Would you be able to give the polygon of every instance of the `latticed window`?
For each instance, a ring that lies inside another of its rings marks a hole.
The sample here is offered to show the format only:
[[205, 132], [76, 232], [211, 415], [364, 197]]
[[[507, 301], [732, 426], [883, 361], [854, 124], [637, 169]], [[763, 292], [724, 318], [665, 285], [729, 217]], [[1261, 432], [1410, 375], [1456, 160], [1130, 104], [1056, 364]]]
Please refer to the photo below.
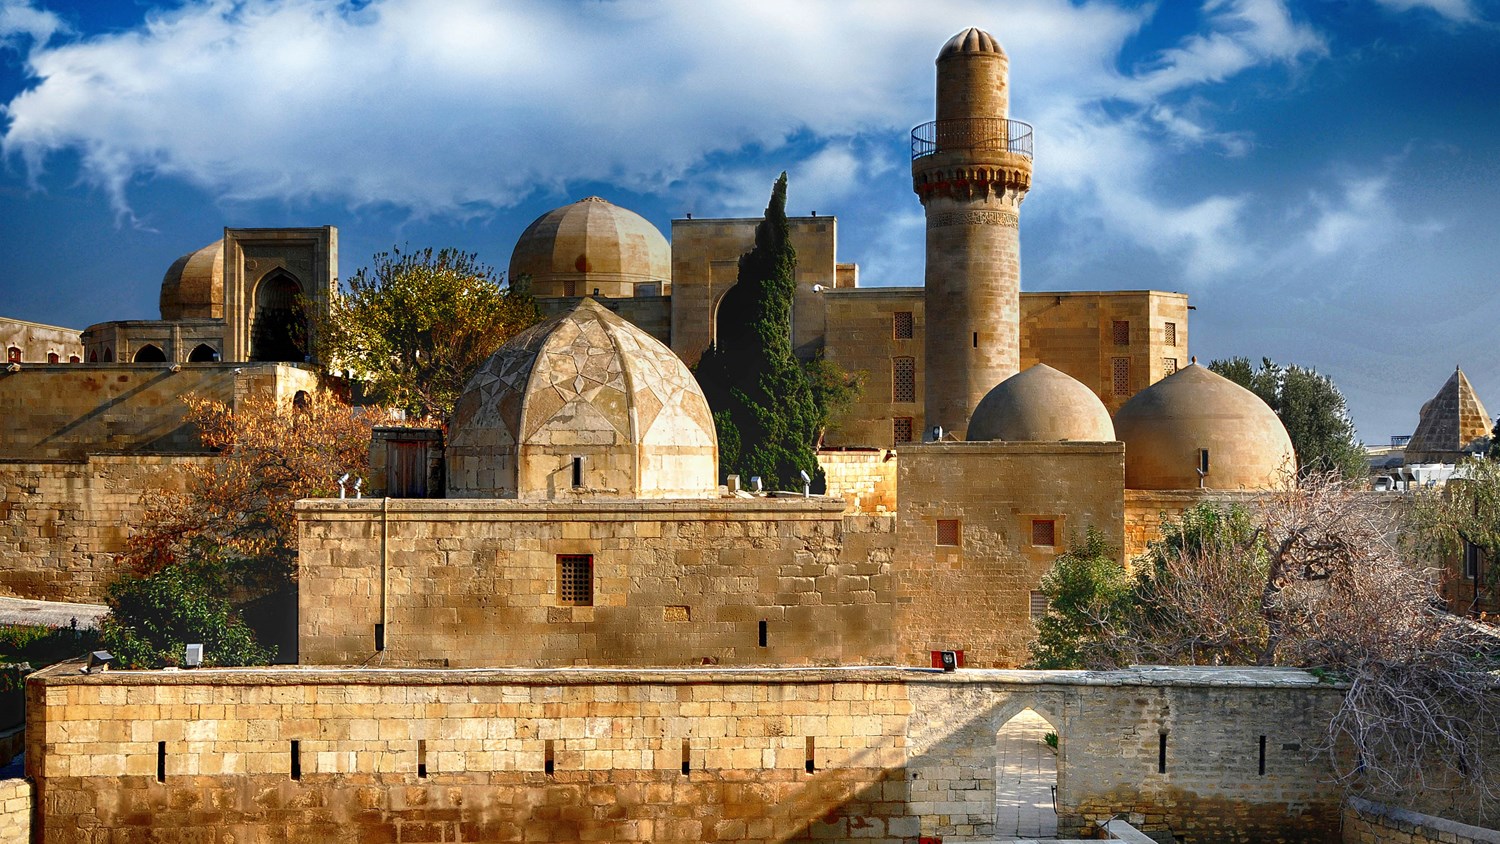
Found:
[[563, 295], [567, 297], [572, 297], [577, 295], [577, 281], [569, 280], [563, 283], [564, 290]]
[[961, 526], [959, 520], [951, 519], [937, 519], [936, 544], [944, 546], [957, 546], [961, 544]]
[[1163, 358], [1163, 367], [1164, 375], [1171, 375], [1176, 373], [1178, 369], [1178, 360], [1175, 358]]
[[1130, 341], [1130, 321], [1116, 320], [1112, 322], [1112, 335], [1114, 345], [1120, 346], [1129, 345]]
[[893, 419], [893, 441], [896, 443], [908, 443], [913, 441], [913, 418], [909, 417], [898, 417]]
[[1165, 322], [1165, 341], [1166, 345], [1174, 347], [1178, 345], [1177, 336], [1177, 327], [1175, 322]]
[[1130, 362], [1128, 358], [1112, 358], [1112, 383], [1114, 395], [1121, 396], [1130, 395]]
[[558, 579], [559, 589], [558, 596], [560, 604], [586, 606], [593, 604], [593, 555], [558, 555]]
[[1032, 524], [1032, 546], [1055, 546], [1056, 527], [1055, 520], [1049, 519], [1033, 519]]
[[896, 402], [916, 402], [915, 377], [915, 357], [898, 357], [893, 359], [893, 391], [892, 400]]
[[1030, 616], [1033, 621], [1039, 620], [1046, 615], [1048, 604], [1047, 596], [1042, 592], [1034, 590], [1030, 592]]
[[893, 313], [893, 334], [895, 339], [912, 339], [914, 332], [914, 324], [913, 313], [908, 311], [902, 311]]

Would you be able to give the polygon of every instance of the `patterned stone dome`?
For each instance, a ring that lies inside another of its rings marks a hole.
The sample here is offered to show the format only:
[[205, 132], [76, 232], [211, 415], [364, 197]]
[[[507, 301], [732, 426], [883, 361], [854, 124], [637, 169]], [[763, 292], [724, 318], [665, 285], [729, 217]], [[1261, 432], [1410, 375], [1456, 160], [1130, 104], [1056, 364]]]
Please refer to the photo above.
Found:
[[223, 275], [223, 243], [221, 239], [177, 259], [164, 275], [159, 302], [162, 320], [175, 320], [195, 318], [223, 318], [224, 298]]
[[593, 196], [548, 212], [533, 222], [518, 239], [509, 266], [509, 278], [530, 277], [533, 294], [546, 297], [596, 295], [613, 298], [640, 295], [662, 295], [670, 291], [671, 255], [667, 240], [655, 226], [638, 214]]
[[448, 450], [448, 497], [547, 499], [597, 497], [636, 498], [700, 498], [717, 496], [718, 454], [716, 435], [708, 404], [692, 373], [668, 347], [587, 297], [572, 310], [522, 332], [493, 354], [471, 379], [456, 406]]
[[1117, 411], [1114, 421], [1117, 438], [1125, 443], [1125, 478], [1127, 489], [1180, 490], [1200, 488], [1200, 471], [1206, 450], [1207, 471], [1201, 477], [1201, 488], [1224, 490], [1255, 490], [1281, 488], [1290, 480], [1295, 469], [1294, 449], [1279, 418], [1257, 395], [1229, 380], [1195, 363], [1137, 393]]
[[1037, 364], [999, 383], [985, 395], [972, 414], [967, 431], [967, 440], [1042, 441], [1115, 441], [1115, 430], [1107, 409], [1094, 392], [1078, 380], [1045, 364]]
[[1004, 51], [996, 39], [989, 33], [974, 27], [970, 27], [953, 36], [941, 49], [938, 57], [940, 60], [952, 54], [961, 53], [995, 53], [1004, 55]]

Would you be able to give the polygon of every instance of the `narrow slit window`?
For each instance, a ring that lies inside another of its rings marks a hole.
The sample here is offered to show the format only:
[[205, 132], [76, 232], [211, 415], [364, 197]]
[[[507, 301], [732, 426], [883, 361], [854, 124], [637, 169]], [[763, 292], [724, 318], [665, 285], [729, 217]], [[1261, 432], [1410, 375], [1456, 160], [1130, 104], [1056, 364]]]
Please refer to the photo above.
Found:
[[1032, 524], [1032, 546], [1053, 547], [1056, 543], [1056, 524], [1054, 519], [1033, 519]]
[[549, 776], [555, 775], [555, 765], [554, 740], [549, 739], [545, 741], [544, 750], [544, 773]]
[[1202, 448], [1197, 450], [1198, 464], [1197, 469], [1200, 475], [1207, 475], [1210, 470], [1210, 458], [1209, 449]]
[[810, 774], [817, 770], [815, 758], [816, 746], [814, 736], [807, 736], [805, 744], [805, 771]]
[[979, 348], [979, 332], [972, 332], [972, 347], [976, 349]]
[[758, 624], [758, 643], [759, 647], [764, 648], [768, 646], [768, 622], [765, 620], [760, 620]]
[[374, 643], [376, 652], [383, 652], [385, 649], [385, 625], [381, 623], [374, 623]]
[[681, 773], [685, 776], [690, 775], [691, 771], [691, 747], [689, 739], [684, 738], [681, 743]]
[[1259, 737], [1259, 751], [1258, 774], [1264, 776], [1266, 772], [1266, 758], [1267, 738], [1264, 734]]
[[1159, 734], [1158, 761], [1158, 773], [1166, 773], [1167, 759], [1167, 745], [1168, 735], [1165, 731]]
[[575, 455], [572, 459], [572, 486], [576, 488], [583, 486], [583, 457]]
[[164, 782], [165, 778], [166, 760], [166, 744], [164, 740], [157, 743], [157, 755], [156, 778], [157, 783]]
[[936, 536], [936, 544], [940, 546], [957, 546], [961, 544], [961, 525], [959, 520], [953, 519], [938, 519], [937, 523]]
[[893, 335], [895, 339], [912, 339], [914, 335], [914, 325], [913, 312], [907, 311], [893, 312]]
[[420, 778], [427, 778], [428, 774], [427, 757], [427, 749], [425, 739], [419, 739], [417, 747], [417, 776]]
[[1465, 539], [1463, 545], [1464, 569], [1464, 577], [1468, 579], [1475, 579], [1479, 578], [1480, 556], [1480, 546]]
[[292, 780], [300, 780], [301, 776], [300, 744], [299, 740], [291, 740], [290, 745], [290, 772]]
[[915, 377], [915, 357], [897, 357], [892, 360], [892, 401], [897, 402], [916, 402]]
[[558, 598], [560, 604], [572, 606], [593, 606], [593, 555], [575, 554], [558, 555]]

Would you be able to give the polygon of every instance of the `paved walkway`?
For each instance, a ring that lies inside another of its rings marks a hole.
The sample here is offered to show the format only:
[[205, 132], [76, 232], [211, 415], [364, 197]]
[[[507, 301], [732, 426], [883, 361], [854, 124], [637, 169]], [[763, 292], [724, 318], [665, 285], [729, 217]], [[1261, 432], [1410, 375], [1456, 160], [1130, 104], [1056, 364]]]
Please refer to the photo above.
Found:
[[1056, 756], [1044, 741], [1044, 736], [1053, 729], [1042, 717], [1028, 709], [1017, 715], [1002, 728], [997, 738], [996, 837], [1000, 839], [1045, 838], [1056, 837], [1057, 817], [1053, 809], [1051, 789], [1056, 783]]
[[82, 629], [90, 629], [98, 627], [98, 621], [109, 610], [103, 605], [55, 602], [5, 597], [0, 597], [0, 624], [13, 625], [35, 625], [62, 628], [71, 627], [73, 619], [77, 619], [77, 626]]

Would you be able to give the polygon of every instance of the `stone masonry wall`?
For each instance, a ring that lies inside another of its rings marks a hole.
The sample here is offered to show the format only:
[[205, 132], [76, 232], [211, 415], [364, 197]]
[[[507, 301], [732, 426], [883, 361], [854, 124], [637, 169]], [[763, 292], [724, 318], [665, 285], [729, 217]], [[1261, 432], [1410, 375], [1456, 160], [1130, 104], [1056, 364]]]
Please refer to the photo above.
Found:
[[[300, 661], [304, 664], [359, 664], [376, 656], [376, 624], [383, 624], [383, 665], [518, 666], [888, 663], [894, 652], [890, 637], [892, 518], [842, 515], [842, 502], [826, 498], [758, 498], [703, 501], [629, 501], [542, 504], [509, 500], [312, 501], [300, 504]], [[570, 601], [562, 588], [564, 566], [580, 555], [593, 567], [587, 602]]]
[[[27, 774], [36, 785], [38, 841], [56, 844], [105, 840], [238, 840], [447, 842], [452, 841], [742, 841], [863, 840], [910, 843], [920, 836], [994, 835], [996, 731], [1027, 706], [1056, 721], [1060, 735], [1059, 809], [1071, 832], [1121, 811], [1136, 813], [1192, 842], [1332, 841], [1337, 839], [1338, 797], [1323, 785], [1315, 754], [1276, 750], [1263, 777], [1226, 763], [1261, 734], [1308, 749], [1307, 729], [1336, 702], [1338, 692], [1297, 671], [1039, 672], [962, 671], [951, 674], [916, 669], [592, 670], [211, 669], [81, 675], [71, 664], [37, 674], [29, 685]], [[1171, 735], [1168, 774], [1155, 774], [1157, 730]]]
[[0, 780], [0, 841], [11, 842], [26, 842], [31, 840], [31, 819], [33, 807], [33, 793], [32, 784], [24, 778]]
[[201, 456], [106, 455], [92, 456], [77, 462], [29, 462], [0, 460], [0, 558], [6, 561], [0, 569], [0, 595], [47, 600], [102, 603], [105, 587], [115, 572], [114, 556], [122, 551], [131, 526], [139, 523], [144, 511], [143, 496], [148, 488], [183, 489], [188, 468], [213, 458]]
[[1500, 830], [1481, 828], [1415, 812], [1402, 810], [1352, 796], [1343, 809], [1343, 844], [1500, 844]]
[[895, 512], [897, 503], [896, 486], [896, 456], [894, 451], [884, 449], [843, 451], [826, 449], [818, 451], [817, 458], [826, 475], [827, 495], [845, 500], [845, 513], [868, 513]]

